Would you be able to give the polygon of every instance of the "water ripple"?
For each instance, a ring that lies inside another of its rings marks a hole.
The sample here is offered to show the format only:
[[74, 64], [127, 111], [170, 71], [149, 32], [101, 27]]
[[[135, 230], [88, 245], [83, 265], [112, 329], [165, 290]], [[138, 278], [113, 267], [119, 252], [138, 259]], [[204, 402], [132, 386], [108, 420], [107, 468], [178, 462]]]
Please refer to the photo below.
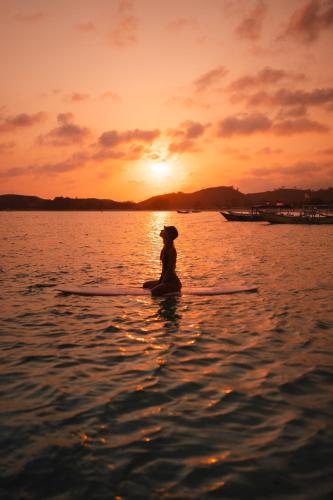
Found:
[[[7, 228], [2, 238], [0, 344], [0, 450], [0, 498], [121, 498], [126, 499], [287, 498], [328, 499], [333, 489], [333, 394], [332, 303], [333, 235], [317, 228], [315, 241], [306, 227], [293, 228], [291, 250], [288, 228], [267, 228], [260, 224], [237, 226], [222, 223], [219, 213], [209, 212], [182, 217], [170, 212], [143, 213], [30, 213], [1, 213]], [[197, 286], [213, 286], [244, 282], [260, 286], [260, 294], [213, 297], [171, 297], [152, 300], [148, 297], [73, 297], [56, 293], [53, 288], [60, 283], [136, 286], [144, 280], [159, 273], [159, 244], [157, 230], [164, 224], [175, 224], [181, 232], [177, 249], [182, 280]], [[204, 233], [205, 245], [198, 245], [198, 236]]]

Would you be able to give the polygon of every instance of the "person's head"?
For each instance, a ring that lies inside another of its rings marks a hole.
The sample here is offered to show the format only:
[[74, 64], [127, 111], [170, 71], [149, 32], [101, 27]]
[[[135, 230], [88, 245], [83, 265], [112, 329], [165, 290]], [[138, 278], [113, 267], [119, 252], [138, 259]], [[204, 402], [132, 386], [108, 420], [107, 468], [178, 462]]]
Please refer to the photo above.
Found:
[[160, 235], [163, 239], [165, 243], [166, 242], [172, 243], [178, 236], [178, 232], [175, 226], [163, 226], [165, 227], [161, 230]]

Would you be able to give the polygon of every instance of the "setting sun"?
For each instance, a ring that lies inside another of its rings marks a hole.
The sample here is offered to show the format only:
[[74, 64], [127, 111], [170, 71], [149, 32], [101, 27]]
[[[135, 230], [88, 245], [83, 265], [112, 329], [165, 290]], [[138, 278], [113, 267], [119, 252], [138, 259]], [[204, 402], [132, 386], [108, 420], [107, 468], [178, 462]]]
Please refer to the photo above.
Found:
[[168, 163], [164, 162], [154, 162], [149, 165], [149, 175], [156, 180], [164, 180], [170, 173], [170, 166]]

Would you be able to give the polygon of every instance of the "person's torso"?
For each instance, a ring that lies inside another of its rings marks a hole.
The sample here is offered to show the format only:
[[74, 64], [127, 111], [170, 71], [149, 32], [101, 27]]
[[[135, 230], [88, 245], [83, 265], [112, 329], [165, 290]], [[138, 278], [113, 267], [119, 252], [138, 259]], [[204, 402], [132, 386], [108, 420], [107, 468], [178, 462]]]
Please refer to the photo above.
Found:
[[177, 253], [175, 248], [173, 247], [163, 247], [162, 251], [161, 252], [160, 259], [162, 263], [162, 274], [165, 274], [167, 271], [169, 276], [175, 275], [176, 277], [176, 265]]

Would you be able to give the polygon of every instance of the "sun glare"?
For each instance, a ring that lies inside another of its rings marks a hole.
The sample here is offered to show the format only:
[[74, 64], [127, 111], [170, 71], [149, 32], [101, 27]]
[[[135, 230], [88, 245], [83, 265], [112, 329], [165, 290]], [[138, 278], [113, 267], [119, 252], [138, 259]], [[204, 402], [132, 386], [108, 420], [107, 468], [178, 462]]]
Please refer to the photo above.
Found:
[[164, 162], [154, 162], [149, 165], [149, 173], [152, 178], [156, 180], [164, 180], [170, 173], [170, 166], [168, 163]]

